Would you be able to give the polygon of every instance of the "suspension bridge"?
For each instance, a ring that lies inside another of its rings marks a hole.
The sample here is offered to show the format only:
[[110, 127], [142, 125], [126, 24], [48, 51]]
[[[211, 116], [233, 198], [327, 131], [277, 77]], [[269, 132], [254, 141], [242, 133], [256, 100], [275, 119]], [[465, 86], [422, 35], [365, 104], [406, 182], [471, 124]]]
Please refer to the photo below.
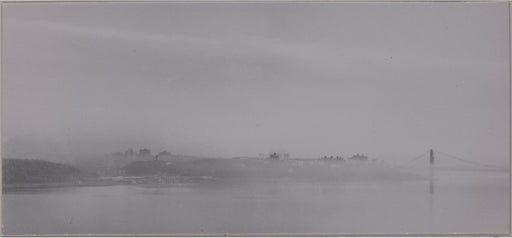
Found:
[[[443, 161], [452, 161], [457, 163], [452, 164], [451, 169], [462, 168], [472, 169], [493, 170], [507, 170], [509, 169], [502, 166], [488, 164], [469, 159], [464, 158], [456, 155], [438, 150], [430, 149], [418, 155], [413, 157], [406, 161], [396, 167], [404, 169], [417, 167], [423, 165], [423, 166], [428, 165], [434, 167], [436, 162]], [[421, 161], [428, 162], [420, 165]], [[465, 167], [461, 167], [462, 165], [466, 165]]]
[[[429, 175], [429, 190], [432, 195], [434, 191], [435, 170], [443, 169], [456, 170], [477, 170], [490, 171], [507, 172], [509, 171], [509, 167], [488, 164], [468, 159], [449, 153], [437, 150], [431, 149], [411, 158], [405, 162], [397, 166], [398, 169], [407, 170], [407, 169], [418, 168], [418, 166], [421, 162], [422, 167], [428, 166]], [[440, 161], [451, 161], [456, 163], [449, 167], [435, 166]]]

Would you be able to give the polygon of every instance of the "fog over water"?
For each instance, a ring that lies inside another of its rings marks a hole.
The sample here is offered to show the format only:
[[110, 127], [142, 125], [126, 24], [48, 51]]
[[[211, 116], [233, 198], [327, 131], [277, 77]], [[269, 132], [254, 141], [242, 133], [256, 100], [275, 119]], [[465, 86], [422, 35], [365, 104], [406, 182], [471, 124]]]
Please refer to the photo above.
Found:
[[174, 153], [226, 157], [282, 151], [297, 157], [315, 157], [332, 154], [350, 155], [361, 152], [380, 159], [401, 161], [432, 147], [478, 161], [498, 165], [508, 164], [508, 92], [509, 88], [508, 35], [508, 10], [506, 2], [496, 3], [146, 3], [54, 3], [4, 4], [3, 9], [3, 64], [2, 139], [4, 156], [60, 159], [86, 154], [99, 154], [147, 147], [155, 151], [167, 150]]

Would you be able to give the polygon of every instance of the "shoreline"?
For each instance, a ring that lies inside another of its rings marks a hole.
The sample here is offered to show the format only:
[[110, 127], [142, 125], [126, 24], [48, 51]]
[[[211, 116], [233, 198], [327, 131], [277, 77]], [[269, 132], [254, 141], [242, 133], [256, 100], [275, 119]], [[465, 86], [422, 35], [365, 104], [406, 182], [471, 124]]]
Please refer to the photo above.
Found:
[[131, 185], [169, 185], [190, 184], [208, 181], [214, 181], [214, 178], [205, 176], [174, 176], [153, 175], [149, 176], [119, 176], [82, 181], [57, 182], [39, 183], [32, 183], [2, 184], [2, 193], [7, 192], [37, 189], [55, 188], [78, 187], [89, 187], [108, 186]]

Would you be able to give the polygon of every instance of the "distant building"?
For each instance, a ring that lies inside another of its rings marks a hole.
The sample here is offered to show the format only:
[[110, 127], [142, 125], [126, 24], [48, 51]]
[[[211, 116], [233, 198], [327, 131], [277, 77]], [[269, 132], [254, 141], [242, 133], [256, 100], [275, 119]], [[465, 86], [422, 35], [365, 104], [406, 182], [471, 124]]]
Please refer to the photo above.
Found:
[[145, 148], [144, 149], [140, 149], [139, 151], [138, 158], [140, 160], [145, 160], [152, 159], [152, 156], [149, 149]]
[[331, 156], [327, 157], [329, 156], [324, 156], [323, 159], [326, 160], [335, 160], [344, 161], [344, 158], [340, 156]]
[[124, 154], [120, 152], [114, 152], [116, 153], [112, 153], [111, 155], [113, 162], [114, 166], [119, 167], [124, 166], [126, 162], [124, 156]]
[[128, 150], [125, 152], [124, 153], [125, 160], [126, 159], [130, 161], [134, 161], [136, 159], [136, 155], [133, 149], [130, 149]]
[[129, 150], [125, 152], [115, 152], [111, 154], [111, 157], [113, 161], [114, 166], [117, 167], [121, 167], [126, 165], [134, 161], [135, 161], [135, 155], [134, 151], [130, 149], [131, 150]]
[[356, 154], [349, 158], [350, 160], [359, 161], [367, 161], [368, 159], [368, 157], [362, 154]]
[[276, 152], [272, 153], [269, 155], [269, 159], [279, 159], [280, 157], [281, 156], [277, 153]]
[[270, 159], [290, 159], [291, 157], [289, 153], [273, 152], [272, 153], [271, 152], [267, 158]]
[[159, 152], [156, 156], [156, 159], [161, 159], [165, 160], [167, 159], [171, 159], [172, 154], [170, 152], [166, 151], [161, 151], [163, 152]]

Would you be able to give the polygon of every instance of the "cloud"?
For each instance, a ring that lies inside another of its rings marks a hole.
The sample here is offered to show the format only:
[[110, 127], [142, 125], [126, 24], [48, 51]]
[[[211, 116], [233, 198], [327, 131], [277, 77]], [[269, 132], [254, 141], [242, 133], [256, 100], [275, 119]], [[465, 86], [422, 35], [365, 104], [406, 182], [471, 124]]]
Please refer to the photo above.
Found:
[[[286, 39], [254, 36], [232, 35], [214, 35], [216, 36], [155, 33], [136, 31], [121, 27], [116, 28], [112, 27], [98, 26], [59, 21], [35, 20], [26, 20], [16, 19], [16, 23], [23, 27], [44, 29], [57, 32], [49, 35], [59, 35], [59, 37], [76, 36], [96, 41], [119, 41], [119, 46], [136, 43], [139, 48], [157, 48], [162, 51], [162, 59], [170, 52], [182, 56], [194, 57], [200, 63], [203, 56], [216, 56], [221, 60], [235, 64], [247, 63], [259, 67], [258, 63], [264, 62], [271, 67], [267, 62], [275, 62], [279, 67], [294, 66], [304, 72], [308, 72], [312, 75], [328, 77], [335, 74], [340, 78], [352, 77], [368, 80], [374, 78], [380, 78], [387, 73], [399, 74], [408, 74], [449, 68], [453, 70], [470, 70], [476, 67], [494, 70], [502, 66], [504, 62], [480, 58], [457, 57], [456, 55], [448, 55], [430, 54], [426, 52], [411, 52], [404, 49], [389, 49], [366, 47], [355, 45], [327, 45], [307, 43]], [[397, 80], [397, 77], [390, 77], [389, 80]], [[414, 80], [414, 77], [410, 77], [406, 80]]]

